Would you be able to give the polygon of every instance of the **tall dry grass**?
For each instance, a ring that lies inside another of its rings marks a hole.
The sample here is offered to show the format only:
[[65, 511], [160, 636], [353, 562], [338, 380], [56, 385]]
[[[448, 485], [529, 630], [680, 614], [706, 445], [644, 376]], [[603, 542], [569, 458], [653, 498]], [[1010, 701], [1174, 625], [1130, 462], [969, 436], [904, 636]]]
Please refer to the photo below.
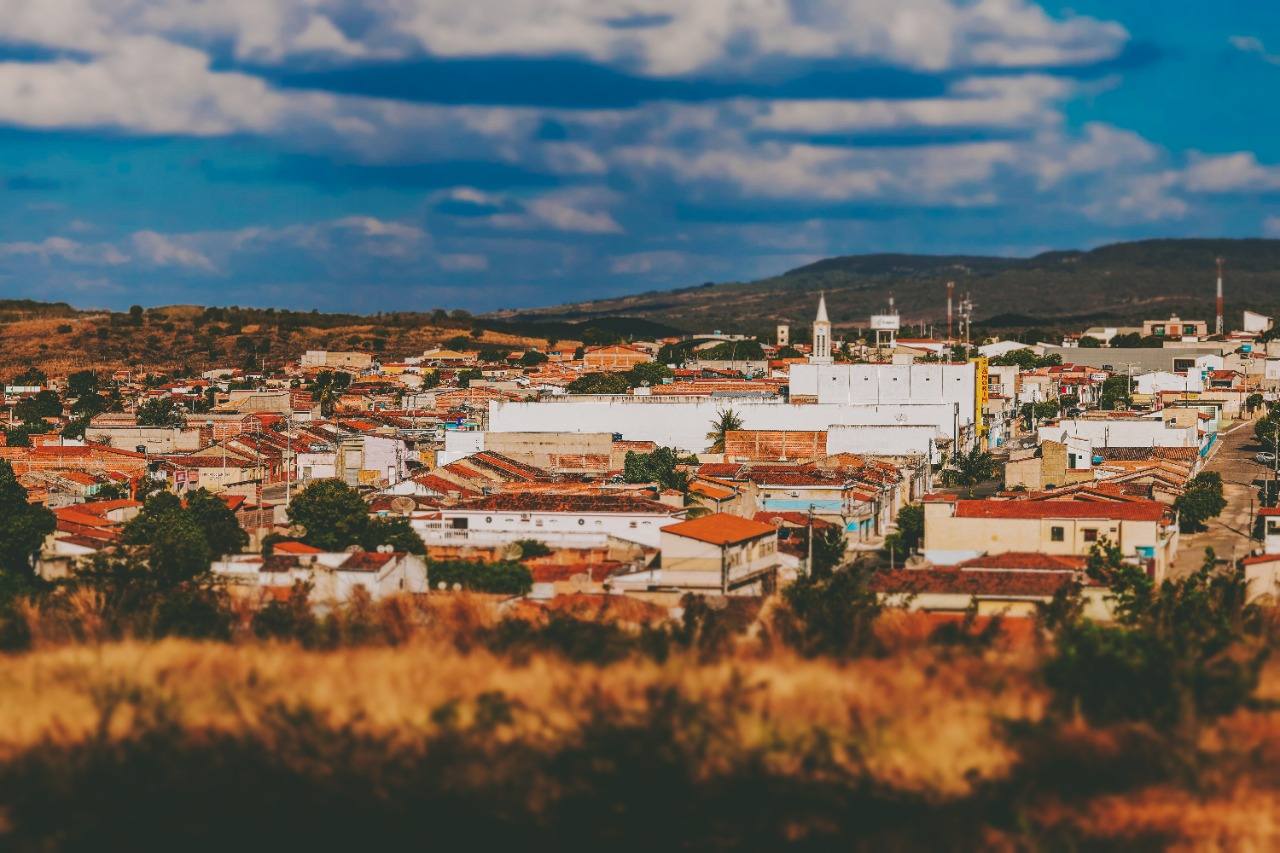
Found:
[[[845, 663], [797, 658], [768, 637], [768, 619], [717, 660], [679, 649], [661, 661], [638, 655], [603, 667], [541, 652], [514, 659], [487, 652], [479, 639], [503, 617], [491, 598], [465, 595], [380, 603], [360, 619], [379, 625], [381, 643], [313, 652], [290, 644], [114, 641], [95, 629], [103, 604], [88, 594], [54, 614], [29, 612], [35, 650], [0, 659], [0, 848], [28, 850], [338, 848], [386, 846], [612, 848], [858, 849], [1090, 847], [1094, 846], [1271, 848], [1280, 838], [1275, 809], [1280, 794], [1280, 713], [1257, 707], [1205, 727], [1196, 768], [1180, 766], [1155, 733], [1140, 727], [1095, 730], [1081, 723], [1052, 729], [1044, 724], [1046, 697], [1036, 680], [1037, 655], [1031, 647], [959, 652], [928, 647], [925, 621], [897, 613], [880, 625], [888, 656]], [[1280, 696], [1280, 665], [1266, 671], [1260, 695], [1265, 702]]]

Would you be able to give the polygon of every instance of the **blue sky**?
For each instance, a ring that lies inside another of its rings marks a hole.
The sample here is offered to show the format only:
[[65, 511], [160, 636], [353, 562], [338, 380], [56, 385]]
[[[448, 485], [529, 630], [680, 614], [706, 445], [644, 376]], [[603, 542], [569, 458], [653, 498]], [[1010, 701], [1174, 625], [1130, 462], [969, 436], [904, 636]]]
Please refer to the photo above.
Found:
[[832, 255], [884, 251], [1024, 254], [1151, 236], [1280, 236], [1280, 8], [1251, 0], [1213, 3], [1075, 0], [373, 0], [0, 0], [0, 296], [63, 299], [85, 306], [191, 303], [355, 310], [498, 309], [764, 276]]

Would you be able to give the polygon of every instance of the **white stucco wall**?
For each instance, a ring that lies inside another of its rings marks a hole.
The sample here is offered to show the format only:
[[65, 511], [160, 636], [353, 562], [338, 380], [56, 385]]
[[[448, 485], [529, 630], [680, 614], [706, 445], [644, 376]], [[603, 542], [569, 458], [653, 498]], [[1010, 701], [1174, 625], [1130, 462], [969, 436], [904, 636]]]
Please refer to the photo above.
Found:
[[489, 424], [490, 432], [521, 432], [558, 431], [580, 433], [601, 432], [620, 433], [624, 440], [646, 440], [691, 453], [703, 452], [709, 444], [705, 436], [722, 411], [730, 408], [741, 417], [744, 430], [828, 431], [832, 425], [931, 426], [941, 435], [950, 438], [957, 426], [962, 431], [973, 424], [973, 406], [948, 403], [895, 403], [880, 405], [854, 405], [792, 404], [768, 400], [728, 400], [598, 395], [581, 395], [552, 401], [532, 402], [490, 401]]

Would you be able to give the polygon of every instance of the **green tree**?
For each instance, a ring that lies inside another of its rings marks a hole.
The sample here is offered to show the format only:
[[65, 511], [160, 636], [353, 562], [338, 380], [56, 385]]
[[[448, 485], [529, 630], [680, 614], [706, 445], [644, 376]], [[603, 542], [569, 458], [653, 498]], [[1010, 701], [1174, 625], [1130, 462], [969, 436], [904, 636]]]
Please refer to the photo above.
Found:
[[0, 576], [0, 592], [11, 590], [14, 585], [23, 585], [33, 578], [33, 563], [45, 539], [56, 528], [56, 517], [45, 507], [28, 503], [28, 493], [18, 480], [10, 463], [6, 460], [0, 460]]
[[44, 386], [48, 380], [47, 374], [35, 367], [29, 367], [22, 372], [14, 376], [9, 384], [16, 386], [33, 387]]
[[789, 345], [786, 345], [779, 348], [776, 353], [775, 357], [779, 359], [791, 359], [804, 357], [802, 353], [794, 347]]
[[185, 425], [186, 420], [185, 414], [180, 405], [168, 396], [162, 396], [149, 398], [137, 407], [136, 414], [137, 423], [142, 426], [158, 426], [179, 428]]
[[460, 388], [469, 388], [472, 382], [476, 380], [481, 380], [484, 378], [483, 373], [479, 368], [468, 368], [459, 372], [456, 376], [456, 380]]
[[91, 370], [81, 370], [70, 374], [67, 379], [67, 392], [71, 397], [78, 398], [97, 394], [99, 390], [99, 381], [96, 373]]
[[514, 561], [484, 562], [473, 562], [461, 560], [433, 561], [428, 565], [428, 582], [435, 589], [441, 584], [450, 589], [456, 584], [467, 590], [496, 594], [523, 595], [530, 591], [533, 581], [531, 571], [522, 564]]
[[427, 550], [424, 542], [411, 525], [408, 518], [401, 516], [372, 519], [362, 543], [366, 550], [374, 550], [380, 546], [390, 546], [397, 552], [405, 552], [420, 555], [426, 554]]
[[1127, 376], [1115, 375], [1104, 380], [1099, 402], [1100, 408], [1109, 410], [1131, 407], [1131, 393], [1132, 389], [1130, 380]]
[[656, 362], [648, 362], [635, 365], [626, 375], [630, 387], [637, 387], [644, 385], [654, 386], [661, 384], [665, 378], [671, 378], [674, 374], [672, 370], [664, 364]]
[[208, 572], [213, 555], [204, 532], [193, 517], [185, 510], [179, 498], [168, 492], [160, 492], [148, 498], [139, 514], [125, 525], [122, 532], [122, 542], [145, 550], [147, 567], [164, 585], [169, 586], [191, 580]]
[[250, 539], [225, 501], [203, 487], [187, 494], [185, 500], [187, 512], [204, 534], [211, 553], [217, 557], [242, 552]]
[[1246, 407], [1249, 413], [1256, 411], [1264, 405], [1265, 399], [1263, 395], [1255, 392], [1249, 395], [1246, 399]]
[[1206, 521], [1219, 515], [1226, 506], [1221, 475], [1216, 472], [1202, 472], [1191, 479], [1187, 484], [1182, 495], [1176, 498], [1173, 505], [1179, 514], [1180, 529], [1184, 532], [1196, 532], [1206, 530]]
[[367, 505], [357, 490], [336, 478], [313, 481], [297, 494], [288, 508], [289, 519], [294, 524], [302, 525], [306, 531], [302, 541], [325, 551], [341, 551], [352, 545], [362, 545], [368, 540], [370, 523]]
[[667, 447], [660, 447], [650, 453], [640, 453], [633, 451], [628, 451], [624, 460], [623, 480], [629, 483], [657, 483], [667, 489], [674, 489], [684, 492], [688, 487], [688, 477], [686, 473], [677, 469], [681, 462], [679, 455], [674, 449]]
[[14, 408], [14, 416], [25, 423], [40, 423], [46, 418], [56, 418], [62, 415], [62, 403], [57, 393], [46, 389], [28, 397], [21, 399]]
[[1255, 608], [1245, 605], [1245, 581], [1242, 568], [1220, 569], [1210, 548], [1200, 569], [1188, 577], [1155, 584], [1141, 568], [1123, 563], [1119, 549], [1105, 541], [1090, 552], [1089, 575], [1109, 588], [1114, 618], [1109, 624], [1083, 619], [1078, 586], [1067, 590], [1042, 612], [1052, 618], [1042, 619], [1053, 640], [1054, 651], [1044, 666], [1045, 682], [1053, 692], [1053, 710], [1063, 717], [1080, 713], [1094, 725], [1136, 721], [1180, 734], [1182, 744], [1193, 749], [1199, 721], [1233, 712], [1253, 695], [1267, 651], [1259, 636], [1261, 628]]
[[912, 553], [922, 544], [924, 535], [924, 510], [922, 505], [914, 504], [903, 505], [897, 516], [897, 532], [899, 537], [898, 541], [902, 548], [904, 554]]
[[811, 574], [818, 577], [829, 577], [846, 559], [847, 541], [844, 529], [833, 525], [822, 528], [813, 533]]
[[545, 354], [533, 349], [529, 349], [524, 352], [520, 359], [521, 365], [525, 367], [532, 367], [547, 362], [549, 358]]
[[870, 571], [848, 566], [827, 576], [808, 575], [800, 578], [783, 591], [784, 606], [777, 612], [776, 625], [783, 640], [802, 655], [813, 657], [821, 655], [839, 658], [850, 658], [882, 652], [882, 645], [875, 634], [874, 625], [883, 609], [878, 597], [870, 587]]
[[622, 373], [587, 373], [570, 383], [565, 389], [572, 394], [626, 394], [632, 387], [626, 375]]
[[953, 456], [949, 467], [943, 471], [943, 479], [948, 485], [965, 487], [970, 497], [978, 484], [994, 478], [997, 472], [997, 465], [992, 455], [975, 447], [966, 454]]
[[143, 326], [144, 309], [138, 305], [133, 305], [128, 309], [129, 321], [130, 325], [137, 326]]
[[726, 444], [727, 434], [732, 431], [740, 431], [743, 427], [743, 420], [731, 407], [719, 412], [717, 418], [713, 421], [711, 430], [707, 433], [706, 438], [710, 444], [709, 451], [713, 453], [724, 453]]
[[1102, 341], [1092, 336], [1085, 335], [1080, 338], [1077, 345], [1081, 348], [1100, 348], [1102, 345]]

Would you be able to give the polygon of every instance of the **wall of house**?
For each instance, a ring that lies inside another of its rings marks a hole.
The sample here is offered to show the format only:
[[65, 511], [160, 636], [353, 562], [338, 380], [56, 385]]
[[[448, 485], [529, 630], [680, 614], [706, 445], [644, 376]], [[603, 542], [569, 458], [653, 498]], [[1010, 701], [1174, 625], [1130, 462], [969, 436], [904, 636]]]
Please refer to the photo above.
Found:
[[[1105, 538], [1118, 545], [1125, 556], [1141, 556], [1155, 559], [1159, 578], [1176, 554], [1177, 540], [1176, 532], [1161, 540], [1158, 522], [1105, 519], [1023, 519], [957, 518], [952, 515], [953, 505], [945, 502], [925, 503], [925, 526], [924, 553], [928, 559], [938, 564], [951, 564], [982, 555], [1009, 552], [1033, 552], [1070, 555], [1086, 555], [1097, 542]], [[1062, 540], [1055, 540], [1052, 534], [1053, 528], [1062, 528]], [[1097, 534], [1092, 540], [1086, 536], [1089, 529]]]
[[466, 519], [466, 530], [513, 541], [526, 538], [539, 539], [544, 536], [608, 536], [657, 548], [660, 540], [659, 532], [662, 527], [680, 521], [673, 515], [664, 515], [633, 513], [511, 512], [453, 509], [447, 508], [441, 511], [446, 528], [457, 519]]
[[793, 404], [770, 400], [730, 400], [618, 395], [577, 395], [555, 400], [535, 402], [489, 401], [489, 432], [571, 431], [576, 433], [617, 432], [626, 440], [650, 441], [690, 453], [703, 452], [709, 443], [705, 434], [723, 411], [731, 408], [741, 418], [745, 430], [827, 431], [833, 425], [928, 425], [949, 439], [958, 426], [963, 450], [966, 444], [965, 433], [972, 430], [974, 415], [972, 398], [966, 406], [948, 403], [822, 404]]
[[139, 446], [144, 446], [148, 454], [166, 454], [193, 451], [201, 447], [200, 432], [198, 428], [182, 428], [135, 426], [95, 426], [91, 424], [85, 430], [85, 440], [90, 443], [101, 444], [124, 450], [134, 450]]
[[723, 581], [722, 572], [727, 572], [730, 587], [750, 575], [770, 566], [776, 567], [777, 537], [773, 534], [744, 543], [732, 544], [724, 547], [677, 535], [664, 533], [661, 537], [662, 571], [662, 584], [696, 588], [721, 589]]
[[841, 453], [868, 454], [886, 456], [930, 455], [932, 463], [941, 463], [942, 457], [936, 446], [939, 438], [950, 439], [950, 433], [940, 434], [936, 426], [903, 424], [887, 425], [841, 425], [832, 425], [827, 432], [826, 452], [830, 455]]
[[790, 366], [789, 381], [791, 394], [818, 398], [819, 403], [836, 404], [933, 403], [959, 403], [972, 420], [975, 404], [975, 368], [973, 364], [942, 364], [915, 363], [904, 365], [862, 364], [798, 364]]
[[1159, 419], [1084, 419], [1068, 420], [1064, 419], [1055, 424], [1040, 427], [1038, 431], [1039, 440], [1063, 441], [1066, 436], [1074, 436], [1088, 440], [1094, 448], [1145, 447], [1199, 447], [1199, 439], [1195, 428], [1168, 427]]

